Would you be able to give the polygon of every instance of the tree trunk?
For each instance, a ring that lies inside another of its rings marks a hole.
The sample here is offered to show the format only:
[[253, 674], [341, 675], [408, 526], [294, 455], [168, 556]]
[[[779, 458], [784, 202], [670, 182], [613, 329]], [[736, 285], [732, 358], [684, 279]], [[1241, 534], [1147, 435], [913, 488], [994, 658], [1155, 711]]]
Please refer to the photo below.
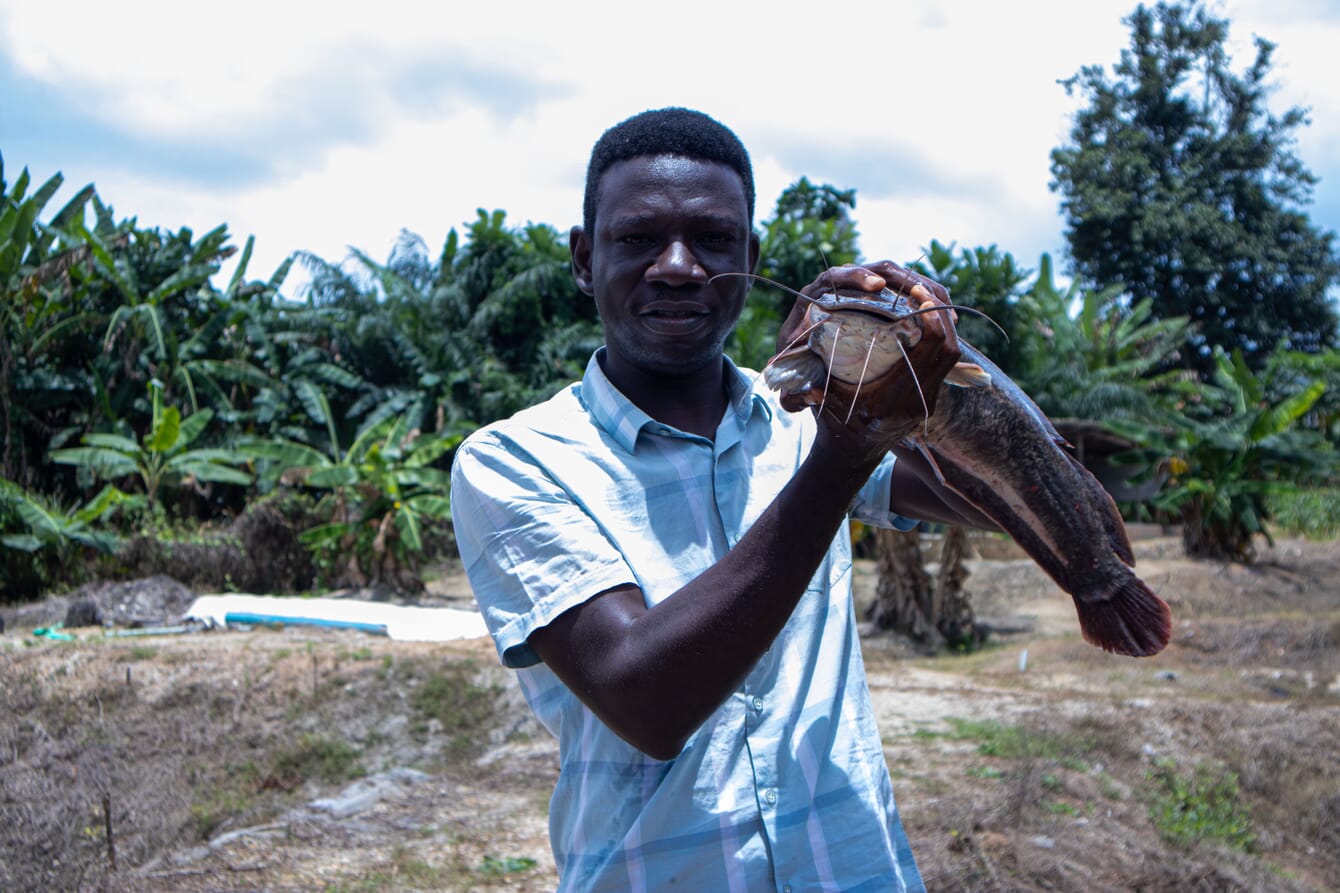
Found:
[[967, 533], [964, 527], [955, 526], [946, 528], [942, 545], [940, 567], [936, 582], [938, 614], [933, 620], [937, 629], [951, 648], [972, 649], [986, 638], [976, 622], [969, 595], [963, 584], [970, 573], [964, 563], [967, 550]]
[[875, 599], [865, 617], [881, 629], [894, 631], [937, 650], [947, 643], [952, 647], [973, 648], [986, 638], [976, 623], [969, 596], [963, 584], [968, 575], [964, 562], [966, 550], [966, 531], [958, 526], [946, 529], [938, 577], [933, 580], [925, 569], [917, 531], [905, 532], [881, 529], [875, 530], [875, 547], [878, 577]]
[[907, 532], [878, 528], [875, 532], [875, 546], [878, 577], [875, 600], [868, 609], [866, 618], [881, 629], [895, 631], [938, 649], [942, 640], [931, 618], [935, 616], [934, 585], [924, 566], [919, 544], [920, 534], [915, 530]]

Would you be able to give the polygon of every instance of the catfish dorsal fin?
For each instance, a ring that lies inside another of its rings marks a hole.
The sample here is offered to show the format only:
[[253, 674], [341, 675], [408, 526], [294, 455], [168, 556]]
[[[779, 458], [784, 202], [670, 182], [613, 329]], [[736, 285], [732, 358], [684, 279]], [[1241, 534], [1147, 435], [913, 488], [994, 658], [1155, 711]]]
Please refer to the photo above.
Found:
[[989, 387], [992, 382], [992, 375], [976, 363], [958, 362], [944, 378], [944, 382], [958, 387], [972, 388]]

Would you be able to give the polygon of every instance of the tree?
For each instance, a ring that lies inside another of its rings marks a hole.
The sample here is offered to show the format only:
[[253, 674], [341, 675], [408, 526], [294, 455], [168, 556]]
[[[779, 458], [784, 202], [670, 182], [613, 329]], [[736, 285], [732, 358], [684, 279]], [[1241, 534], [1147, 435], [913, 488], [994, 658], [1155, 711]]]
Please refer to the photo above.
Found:
[[1030, 272], [1017, 264], [1010, 252], [1001, 252], [995, 245], [963, 250], [955, 256], [955, 244], [945, 245], [933, 239], [925, 252], [924, 259], [912, 265], [914, 269], [938, 281], [948, 289], [954, 303], [972, 307], [984, 314], [990, 321], [974, 314], [960, 313], [957, 325], [958, 332], [1008, 374], [1015, 375], [1018, 364], [1016, 354], [1022, 341], [1014, 335], [1020, 329], [1019, 291]]
[[1096, 292], [1075, 281], [1062, 291], [1053, 282], [1051, 257], [1042, 254], [1037, 278], [1018, 301], [1016, 315], [1017, 328], [1012, 343], [1016, 366], [1007, 372], [1050, 418], [1082, 418], [1101, 422], [1115, 418], [1148, 419], [1160, 416], [1195, 387], [1195, 376], [1175, 365], [1188, 340], [1191, 324], [1183, 317], [1155, 318], [1152, 301], [1147, 298], [1131, 305], [1116, 286]]
[[1317, 230], [1304, 212], [1317, 181], [1293, 151], [1294, 131], [1309, 123], [1306, 109], [1293, 107], [1277, 117], [1266, 108], [1274, 44], [1257, 37], [1255, 60], [1245, 72], [1235, 74], [1225, 47], [1230, 26], [1194, 1], [1138, 7], [1126, 20], [1132, 36], [1110, 80], [1101, 66], [1088, 66], [1062, 83], [1068, 94], [1082, 96], [1089, 104], [1076, 114], [1068, 143], [1052, 152], [1053, 191], [1060, 192], [1074, 272], [1097, 289], [1118, 285], [1135, 298], [1152, 300], [1151, 310], [1160, 318], [1186, 316], [1198, 327], [1186, 361], [1206, 375], [1214, 372], [1213, 347], [1241, 351], [1252, 368], [1259, 369], [1278, 344], [1309, 353], [1336, 346], [1338, 318], [1326, 292], [1340, 277], [1333, 233]]
[[1260, 535], [1271, 541], [1267, 523], [1272, 518], [1272, 498], [1332, 483], [1340, 466], [1336, 452], [1319, 432], [1298, 425], [1327, 389], [1323, 381], [1290, 377], [1287, 391], [1268, 380], [1283, 369], [1272, 363], [1265, 374], [1253, 374], [1239, 352], [1229, 356], [1220, 349], [1215, 351], [1216, 382], [1201, 386], [1199, 404], [1188, 404], [1185, 412], [1168, 414], [1154, 424], [1117, 424], [1118, 428], [1143, 446], [1130, 457], [1150, 473], [1166, 470], [1168, 478], [1154, 501], [1157, 507], [1182, 516], [1184, 546], [1188, 555], [1249, 563], [1254, 559], [1253, 537]]
[[855, 207], [855, 190], [840, 190], [828, 184], [815, 186], [804, 176], [780, 194], [772, 219], [763, 222], [758, 273], [765, 281], [756, 282], [727, 347], [727, 353], [744, 367], [761, 368], [775, 352], [777, 332], [795, 300], [794, 295], [769, 283], [774, 282], [791, 289], [800, 289], [830, 267], [854, 262], [858, 256], [858, 234], [848, 212]]

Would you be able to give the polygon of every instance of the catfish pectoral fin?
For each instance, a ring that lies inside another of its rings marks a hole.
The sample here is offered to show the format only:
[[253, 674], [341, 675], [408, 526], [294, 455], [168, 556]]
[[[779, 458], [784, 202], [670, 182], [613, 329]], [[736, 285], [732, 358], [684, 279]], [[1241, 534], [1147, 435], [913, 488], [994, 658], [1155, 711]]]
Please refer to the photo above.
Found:
[[1171, 615], [1169, 606], [1135, 575], [1127, 575], [1104, 591], [1074, 596], [1083, 637], [1087, 642], [1110, 652], [1132, 657], [1151, 656], [1166, 647], [1171, 635]]

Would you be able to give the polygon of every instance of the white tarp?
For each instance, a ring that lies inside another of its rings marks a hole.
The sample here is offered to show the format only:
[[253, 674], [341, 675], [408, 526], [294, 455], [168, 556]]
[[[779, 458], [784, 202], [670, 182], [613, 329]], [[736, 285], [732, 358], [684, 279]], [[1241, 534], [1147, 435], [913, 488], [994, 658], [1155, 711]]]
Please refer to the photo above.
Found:
[[221, 627], [231, 624], [286, 624], [358, 629], [403, 641], [443, 641], [484, 636], [487, 632], [482, 616], [478, 612], [456, 609], [396, 605], [347, 599], [282, 597], [235, 594], [198, 596], [183, 618]]

